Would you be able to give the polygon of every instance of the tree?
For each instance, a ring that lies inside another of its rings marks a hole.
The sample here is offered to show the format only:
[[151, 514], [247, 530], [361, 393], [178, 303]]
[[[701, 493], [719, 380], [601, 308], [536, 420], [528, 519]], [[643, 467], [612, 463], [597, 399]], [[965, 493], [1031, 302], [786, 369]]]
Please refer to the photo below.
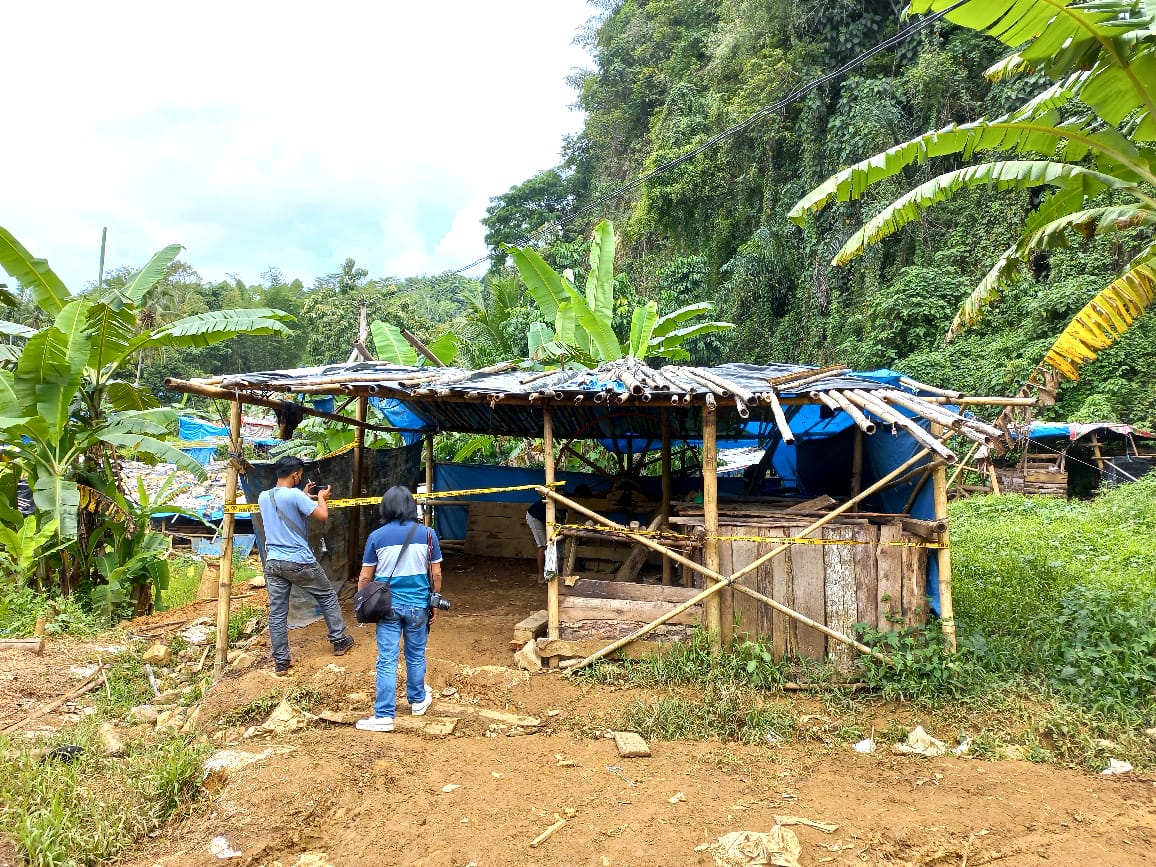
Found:
[[546, 170], [515, 186], [502, 195], [491, 199], [482, 223], [487, 229], [485, 242], [495, 253], [505, 246], [521, 244], [533, 233], [549, 225], [573, 206], [572, 186], [564, 172], [556, 168]]
[[554, 322], [553, 334], [544, 322], [533, 323], [529, 333], [529, 352], [535, 360], [572, 359], [591, 366], [625, 357], [687, 359], [689, 354], [682, 344], [691, 338], [732, 328], [732, 323], [719, 322], [688, 323], [714, 309], [710, 301], [689, 305], [659, 317], [657, 302], [650, 300], [633, 308], [630, 318], [630, 333], [624, 344], [613, 330], [615, 307], [613, 271], [616, 243], [613, 225], [604, 220], [595, 229], [589, 256], [590, 267], [584, 296], [573, 286], [573, 272], [557, 273], [533, 248], [506, 248], [539, 307], [545, 320]]
[[[955, 168], [923, 183], [891, 202], [850, 237], [832, 262], [840, 266], [961, 191], [974, 188], [1047, 190], [1037, 209], [1026, 218], [1019, 238], [1006, 250], [961, 305], [949, 330], [949, 338], [979, 320], [1001, 291], [1023, 280], [1034, 255], [1070, 245], [1074, 240], [1142, 229], [1143, 245], [1122, 274], [1089, 302], [1056, 339], [1033, 376], [1034, 385], [1048, 385], [1056, 372], [1070, 379], [1078, 379], [1078, 368], [1120, 337], [1156, 297], [1156, 249], [1150, 227], [1156, 224], [1156, 160], [1147, 144], [1156, 140], [1156, 39], [1147, 5], [1134, 0], [1079, 2], [1075, 0], [973, 0], [946, 15], [957, 24], [987, 33], [1016, 50], [986, 71], [993, 81], [1024, 73], [1041, 73], [1054, 83], [1017, 109], [999, 117], [945, 127], [899, 144], [841, 171], [800, 199], [789, 215], [798, 222], [832, 202], [858, 198], [870, 187], [928, 159], [982, 153], [997, 156], [992, 161]], [[951, 0], [913, 0], [912, 13], [948, 9]], [[1004, 158], [1009, 150], [1020, 159]]]

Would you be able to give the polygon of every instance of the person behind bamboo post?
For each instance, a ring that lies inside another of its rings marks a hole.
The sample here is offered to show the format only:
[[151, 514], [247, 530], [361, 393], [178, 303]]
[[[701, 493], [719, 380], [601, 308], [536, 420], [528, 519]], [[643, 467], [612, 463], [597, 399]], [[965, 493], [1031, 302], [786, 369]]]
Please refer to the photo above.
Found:
[[337, 596], [327, 576], [318, 562], [308, 541], [307, 522], [310, 518], [320, 521], [328, 520], [329, 485], [320, 489], [310, 480], [302, 491], [299, 487], [304, 474], [304, 463], [299, 457], [283, 456], [274, 465], [277, 481], [276, 486], [261, 493], [258, 501], [265, 534], [265, 579], [269, 602], [269, 632], [275, 674], [282, 677], [290, 671], [290, 650], [288, 638], [288, 613], [291, 587], [296, 586], [312, 595], [319, 607], [326, 624], [334, 655], [345, 655], [353, 645], [355, 639], [348, 634]]
[[436, 532], [418, 523], [416, 502], [408, 488], [396, 485], [387, 491], [379, 506], [383, 525], [371, 533], [366, 542], [358, 584], [359, 591], [374, 581], [389, 581], [393, 613], [377, 623], [376, 636], [378, 649], [374, 716], [358, 720], [355, 727], [366, 731], [387, 732], [394, 730], [399, 649], [403, 641], [406, 666], [406, 693], [412, 716], [424, 715], [432, 702], [434, 693], [425, 682], [428, 627], [436, 615], [436, 608], [431, 607], [431, 593], [440, 595], [442, 579], [440, 543]]

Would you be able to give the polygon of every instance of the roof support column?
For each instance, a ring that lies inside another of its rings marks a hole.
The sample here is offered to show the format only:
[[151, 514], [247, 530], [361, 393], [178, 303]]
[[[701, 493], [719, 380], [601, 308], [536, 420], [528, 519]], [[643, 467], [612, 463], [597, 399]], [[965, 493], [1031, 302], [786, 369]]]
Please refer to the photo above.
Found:
[[[236, 518], [234, 512], [226, 510], [221, 523], [221, 547], [216, 624], [216, 652], [214, 666], [214, 681], [220, 679], [227, 664], [229, 627], [234, 550], [233, 545]], [[236, 504], [242, 446], [242, 406], [239, 396], [234, 395], [231, 405], [230, 422], [229, 457], [226, 473], [224, 504]]]
[[[660, 528], [665, 531], [670, 529], [669, 521], [671, 514], [672, 484], [670, 420], [668, 409], [664, 408], [660, 412], [661, 435], [662, 439], [661, 450], [661, 521]], [[673, 562], [665, 556], [662, 559], [662, 585], [671, 585], [673, 576]]]
[[[943, 632], [952, 653], [957, 649], [952, 594], [952, 568], [950, 546], [950, 529], [938, 534], [940, 547], [936, 552], [937, 558], [941, 622]], [[941, 463], [933, 471], [933, 493], [935, 520], [947, 522], [948, 517], [948, 503], [946, 466]], [[944, 432], [943, 426], [933, 422], [931, 426], [932, 433], [937, 437], [942, 437]]]
[[[359, 423], [354, 430], [352, 489], [351, 497], [360, 498], [364, 496], [364, 451], [365, 429], [363, 425], [367, 417], [368, 397], [359, 395], [356, 404], [356, 418]], [[346, 545], [348, 553], [348, 579], [355, 579], [361, 568], [361, 557], [355, 553], [360, 550], [361, 522], [362, 506], [356, 506], [351, 511], [349, 518], [348, 536]]]
[[[547, 582], [547, 613], [548, 617], [547, 636], [551, 639], [559, 639], [560, 617], [560, 594], [556, 560], [551, 568], [551, 551], [556, 552], [553, 538], [555, 533], [556, 517], [556, 506], [553, 499], [546, 498], [546, 540], [547, 544], [545, 578]], [[552, 418], [550, 409], [543, 409], [543, 441], [545, 485], [547, 489], [553, 490], [552, 485], [555, 480], [555, 460]]]
[[[434, 434], [430, 433], [425, 435], [425, 490], [427, 494], [433, 493], [435, 486], [434, 441]], [[434, 500], [427, 500], [423, 507], [423, 516], [426, 526], [432, 527], [434, 523]]]
[[[714, 407], [704, 406], [702, 413], [702, 462], [704, 521], [706, 537], [704, 543], [704, 565], [714, 573], [719, 573], [719, 534], [717, 456], [717, 415]], [[703, 600], [703, 625], [711, 636], [712, 649], [717, 652], [721, 649], [722, 629], [721, 604], [719, 596], [716, 592]]]

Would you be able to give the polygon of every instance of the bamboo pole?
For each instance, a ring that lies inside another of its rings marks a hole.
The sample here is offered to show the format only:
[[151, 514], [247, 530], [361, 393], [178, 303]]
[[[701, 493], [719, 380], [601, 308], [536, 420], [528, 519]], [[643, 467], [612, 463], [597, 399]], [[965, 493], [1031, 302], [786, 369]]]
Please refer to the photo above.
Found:
[[868, 410], [887, 423], [896, 423], [921, 445], [935, 452], [940, 458], [949, 463], [956, 463], [957, 456], [941, 442], [926, 431], [918, 424], [898, 411], [866, 392], [848, 391], [845, 396], [852, 402], [856, 404], [862, 409]]
[[[660, 411], [661, 441], [661, 482], [662, 500], [661, 507], [662, 519], [661, 528], [665, 531], [669, 531], [670, 527], [672, 491], [671, 442], [669, 409], [663, 407]], [[671, 585], [673, 580], [673, 564], [668, 558], [662, 557], [662, 585]]]
[[[352, 498], [360, 498], [364, 496], [364, 450], [365, 429], [360, 424], [355, 428], [354, 436], [352, 484]], [[361, 539], [361, 519], [362, 507], [352, 508], [349, 518], [348, 538], [353, 543], [346, 546], [352, 551], [357, 550]], [[368, 397], [363, 396], [357, 398], [355, 413], [358, 422], [364, 424], [368, 411]], [[361, 568], [360, 560], [356, 557], [350, 557], [347, 566], [349, 579], [354, 579]]]
[[[864, 440], [865, 433], [862, 428], [856, 427], [854, 437], [850, 494], [853, 497], [859, 493], [862, 483], [862, 475]], [[858, 511], [857, 506], [855, 511]]]
[[[435, 484], [434, 441], [434, 434], [430, 433], [425, 436], [425, 489], [427, 494], [434, 492]], [[434, 511], [436, 500], [431, 500], [423, 504], [423, 516], [425, 525], [432, 527], [434, 523]]]
[[[227, 511], [222, 518], [220, 568], [217, 605], [216, 628], [216, 653], [214, 667], [214, 682], [220, 679], [227, 664], [229, 625], [233, 571], [235, 514]], [[229, 457], [226, 474], [224, 500], [226, 504], [235, 504], [239, 477], [239, 460], [242, 448], [241, 426], [242, 422], [242, 406], [239, 396], [234, 395], [230, 415]]]
[[[954, 653], [957, 648], [952, 595], [952, 568], [950, 546], [950, 530], [948, 526], [939, 535], [940, 548], [936, 551], [938, 571], [941, 625], [950, 649]], [[946, 468], [942, 465], [934, 471], [933, 484], [935, 516], [936, 520], [946, 522], [948, 517], [948, 508]], [[932, 432], [938, 435], [942, 433], [942, 426], [933, 423]]]
[[427, 359], [436, 367], [445, 367], [446, 365], [418, 338], [405, 327], [401, 327], [400, 332], [403, 337], [413, 348]]
[[830, 395], [835, 401], [855, 422], [860, 431], [867, 434], [874, 434], [876, 429], [875, 424], [863, 414], [861, 410], [857, 407], [841, 392], [837, 390], [830, 390]]
[[[279, 410], [281, 402], [274, 399], [262, 397], [258, 395], [231, 391], [227, 389], [203, 385], [187, 381], [170, 378], [165, 380], [166, 388], [179, 392], [203, 396], [215, 399], [240, 402]], [[355, 419], [345, 416], [314, 409], [305, 405], [300, 405], [300, 410], [303, 414], [351, 425], [359, 424]], [[360, 426], [367, 430], [391, 433], [396, 433], [403, 429], [363, 422]]]
[[775, 422], [783, 442], [789, 444], [795, 443], [795, 437], [790, 427], [777, 394], [772, 390], [765, 393], [768, 396]]
[[[560, 591], [556, 566], [553, 576], [548, 570], [544, 576], [547, 582], [547, 614], [548, 618], [547, 633], [548, 638], [555, 639], [560, 638]], [[552, 416], [549, 409], [543, 409], [543, 441], [545, 488], [552, 491], [551, 485], [555, 480], [555, 461]], [[556, 520], [556, 508], [554, 500], [548, 498], [546, 502], [546, 525], [547, 559], [554, 543], [553, 538]]]
[[[717, 429], [717, 413], [705, 407], [702, 414], [702, 464], [704, 521], [706, 533], [704, 552], [704, 565], [713, 573], [718, 574], [719, 560], [718, 522]], [[712, 594], [703, 605], [704, 624], [711, 637], [712, 649], [717, 652], [721, 647], [722, 635], [721, 601], [719, 595]]]
[[[572, 666], [569, 670], [575, 670], [609, 654], [634, 641], [728, 586], [836, 640], [885, 663], [889, 662], [887, 657], [844, 634], [830, 628], [758, 592], [739, 584], [734, 584], [734, 576], [728, 578], [643, 536], [631, 533], [629, 529], [549, 489], [538, 489], [542, 495], [622, 533], [651, 549], [716, 582], [630, 635], [618, 640]], [[806, 533], [825, 522], [821, 521], [801, 532]], [[785, 550], [790, 545], [782, 545], [780, 550]]]
[[963, 459], [954, 469], [952, 476], [947, 482], [948, 489], [954, 487], [956, 482], [964, 469], [967, 469], [970, 461], [976, 452], [980, 447], [978, 443], [974, 443], [971, 448]]

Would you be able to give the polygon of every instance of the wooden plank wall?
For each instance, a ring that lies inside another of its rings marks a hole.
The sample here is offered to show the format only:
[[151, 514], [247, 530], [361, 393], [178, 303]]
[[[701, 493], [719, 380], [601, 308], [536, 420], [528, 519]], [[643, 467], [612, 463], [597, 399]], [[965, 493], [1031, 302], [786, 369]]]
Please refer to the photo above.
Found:
[[[906, 532], [899, 524], [872, 524], [864, 520], [853, 519], [823, 527], [822, 538], [851, 544], [792, 544], [788, 550], [739, 582], [847, 635], [858, 621], [879, 629], [894, 629], [927, 621], [926, 572], [929, 552], [920, 539]], [[828, 655], [840, 664], [851, 661], [850, 649], [746, 596], [733, 592], [729, 613], [736, 632], [771, 646], [776, 656], [793, 655], [819, 660]], [[721, 536], [766, 537], [767, 542], [724, 540], [720, 545], [720, 560], [729, 575], [772, 550], [777, 538], [796, 535], [806, 524], [760, 525], [727, 525], [719, 527]]]

